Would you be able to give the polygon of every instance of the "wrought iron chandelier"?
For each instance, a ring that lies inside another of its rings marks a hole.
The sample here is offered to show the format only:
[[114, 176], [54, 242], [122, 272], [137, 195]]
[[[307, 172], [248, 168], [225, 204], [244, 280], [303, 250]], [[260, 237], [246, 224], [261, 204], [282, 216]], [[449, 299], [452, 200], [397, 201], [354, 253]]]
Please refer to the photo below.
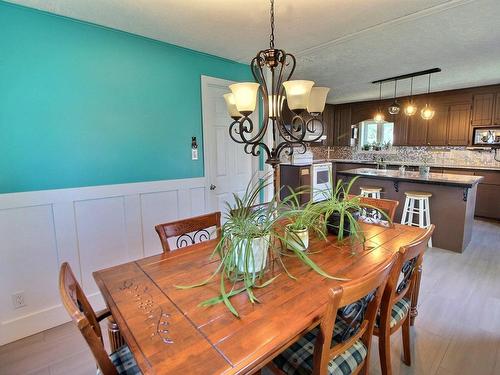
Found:
[[[229, 130], [230, 137], [236, 142], [244, 145], [244, 152], [258, 157], [263, 149], [266, 158], [266, 162], [275, 168], [280, 162], [280, 156], [284, 153], [291, 156], [294, 152], [305, 153], [307, 144], [324, 139], [324, 125], [320, 116], [324, 109], [327, 95], [330, 89], [325, 87], [314, 87], [314, 82], [305, 80], [290, 80], [295, 69], [296, 61], [295, 56], [275, 47], [274, 42], [274, 0], [270, 0], [270, 20], [271, 28], [269, 48], [261, 51], [251, 60], [250, 67], [256, 82], [235, 83], [229, 86], [231, 92], [224, 95], [228, 112], [233, 121], [230, 125]], [[263, 107], [263, 118], [261, 126], [257, 128], [250, 117], [256, 108], [259, 100]], [[290, 124], [284, 122], [282, 109], [285, 98], [293, 116]], [[268, 146], [266, 136], [272, 130], [272, 144]]]

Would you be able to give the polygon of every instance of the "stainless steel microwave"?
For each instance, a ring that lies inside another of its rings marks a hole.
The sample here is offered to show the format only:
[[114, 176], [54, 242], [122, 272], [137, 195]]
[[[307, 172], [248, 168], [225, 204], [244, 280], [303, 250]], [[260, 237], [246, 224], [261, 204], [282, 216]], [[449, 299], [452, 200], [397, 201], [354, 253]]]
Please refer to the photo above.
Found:
[[477, 127], [473, 128], [472, 143], [473, 146], [492, 147], [496, 147], [494, 148], [500, 147], [500, 126], [496, 126], [492, 127]]

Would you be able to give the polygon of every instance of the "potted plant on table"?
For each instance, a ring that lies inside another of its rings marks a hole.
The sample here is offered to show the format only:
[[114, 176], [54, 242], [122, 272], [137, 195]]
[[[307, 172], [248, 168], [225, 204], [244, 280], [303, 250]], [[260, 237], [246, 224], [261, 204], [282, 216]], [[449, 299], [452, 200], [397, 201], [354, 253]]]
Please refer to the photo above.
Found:
[[299, 192], [290, 194], [285, 202], [290, 206], [290, 210], [287, 213], [290, 223], [285, 226], [285, 241], [288, 249], [293, 250], [292, 248], [302, 251], [307, 251], [309, 244], [309, 237], [311, 229], [320, 237], [325, 237], [325, 233], [323, 229], [321, 212], [315, 207], [315, 204], [311, 198], [305, 205], [301, 206], [299, 197], [303, 194], [310, 194], [310, 190], [303, 190]]
[[365, 205], [361, 205], [361, 197], [357, 196], [348, 196], [352, 186], [358, 177], [354, 177], [346, 186], [340, 178], [337, 183], [334, 190], [331, 194], [325, 194], [326, 199], [320, 202], [316, 205], [316, 209], [324, 216], [324, 225], [329, 232], [337, 236], [338, 240], [340, 241], [349, 236], [353, 239], [357, 239], [364, 242], [364, 237], [358, 222], [359, 213]]
[[[237, 311], [231, 302], [231, 298], [245, 292], [252, 303], [259, 302], [253, 290], [265, 287], [274, 281], [279, 275], [271, 275], [267, 270], [269, 254], [276, 258], [283, 266], [281, 246], [289, 247], [296, 256], [316, 272], [327, 278], [343, 281], [347, 279], [332, 276], [326, 273], [309, 258], [306, 253], [290, 243], [294, 241], [282, 234], [282, 223], [290, 220], [294, 213], [285, 202], [278, 202], [276, 195], [268, 204], [257, 204], [261, 192], [271, 184], [265, 179], [249, 185], [241, 198], [234, 193], [234, 204], [226, 203], [228, 211], [225, 222], [222, 226], [218, 244], [214, 250], [212, 257], [218, 256], [220, 261], [218, 267], [210, 277], [198, 284], [176, 287], [183, 289], [203, 286], [210, 282], [216, 275], [220, 275], [219, 288], [219, 295], [201, 302], [201, 306], [209, 306], [219, 303], [224, 303], [235, 316], [239, 316]], [[285, 269], [286, 273], [293, 278], [291, 274]]]

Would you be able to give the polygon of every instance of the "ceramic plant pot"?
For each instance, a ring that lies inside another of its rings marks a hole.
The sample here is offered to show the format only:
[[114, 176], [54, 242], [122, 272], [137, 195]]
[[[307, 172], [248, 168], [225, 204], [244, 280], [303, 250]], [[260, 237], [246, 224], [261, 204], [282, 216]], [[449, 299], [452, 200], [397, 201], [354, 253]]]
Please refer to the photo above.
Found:
[[287, 225], [285, 229], [285, 239], [287, 244], [287, 248], [290, 250], [294, 249], [302, 251], [306, 251], [308, 247], [309, 243], [309, 233], [308, 229], [296, 230], [290, 229], [290, 225]]
[[239, 240], [235, 245], [235, 263], [239, 271], [243, 273], [246, 272], [255, 274], [261, 271], [266, 267], [268, 254], [270, 235], [250, 239]]

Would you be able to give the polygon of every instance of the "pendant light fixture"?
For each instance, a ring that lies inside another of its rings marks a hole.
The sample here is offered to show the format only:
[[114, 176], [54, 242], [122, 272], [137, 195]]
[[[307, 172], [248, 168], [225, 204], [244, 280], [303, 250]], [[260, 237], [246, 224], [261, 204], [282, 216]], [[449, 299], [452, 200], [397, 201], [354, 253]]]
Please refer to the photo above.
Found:
[[397, 80], [395, 80], [394, 89], [394, 93], [393, 102], [388, 108], [388, 110], [389, 114], [393, 115], [397, 115], [400, 111], [400, 106], [397, 102], [396, 96], [397, 94]]
[[413, 101], [413, 77], [411, 77], [410, 92], [410, 98], [408, 103], [405, 107], [404, 110], [406, 115], [409, 116], [413, 116], [417, 111], [417, 107], [415, 103]]
[[[430, 120], [434, 117], [435, 113], [435, 110], [430, 106], [429, 102], [429, 98], [427, 98], [427, 102], [425, 106], [421, 111], [421, 115], [422, 119], [426, 120]], [[428, 84], [428, 88], [427, 95], [431, 94], [430, 93], [430, 86], [431, 74], [429, 74]]]
[[374, 116], [374, 118], [373, 118], [375, 122], [380, 123], [384, 121], [385, 117], [381, 109], [381, 100], [382, 96], [381, 94], [382, 86], [382, 82], [380, 82], [379, 85], [379, 104], [377, 112]]

